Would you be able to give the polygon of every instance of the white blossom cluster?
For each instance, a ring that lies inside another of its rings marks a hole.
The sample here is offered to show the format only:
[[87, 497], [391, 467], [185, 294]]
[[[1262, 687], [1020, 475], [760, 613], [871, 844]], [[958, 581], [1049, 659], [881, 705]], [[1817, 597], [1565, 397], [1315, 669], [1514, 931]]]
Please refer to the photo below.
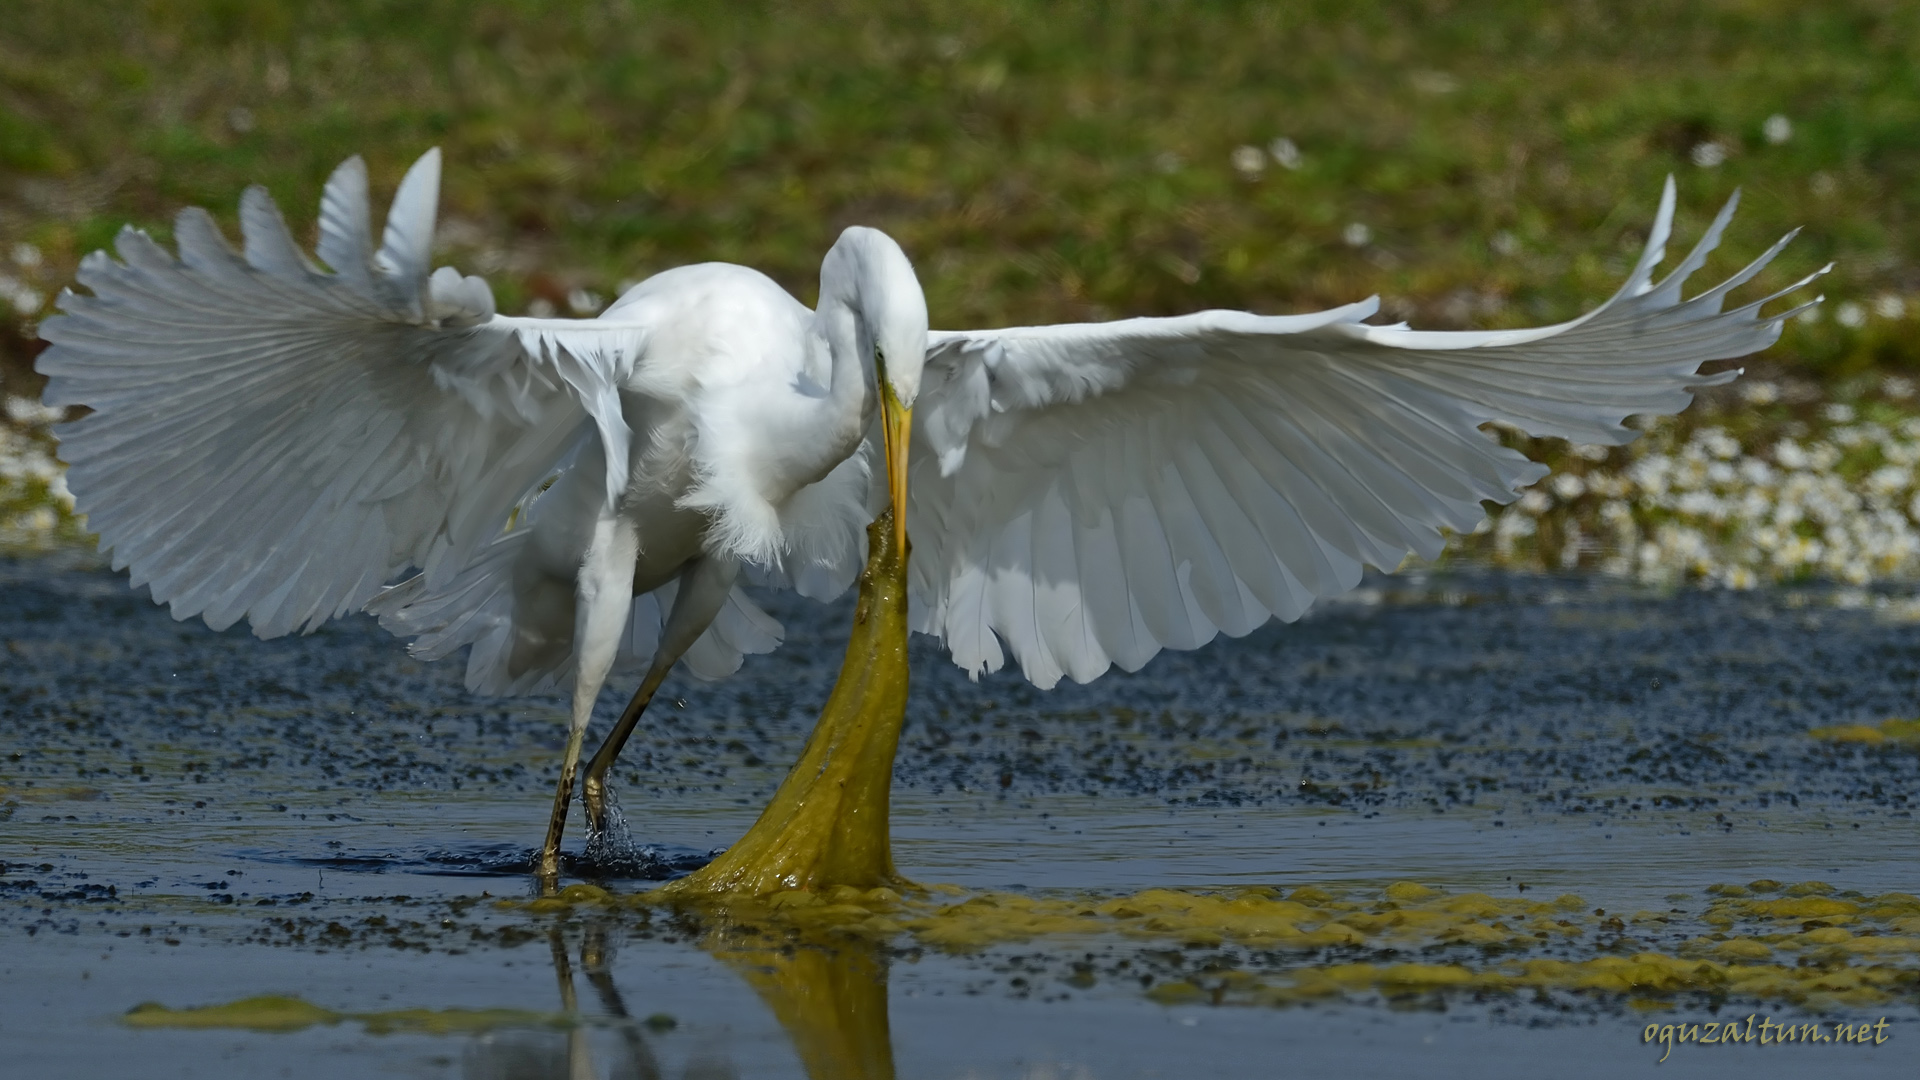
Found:
[[1669, 422], [1618, 455], [1606, 447], [1576, 447], [1550, 476], [1482, 525], [1478, 537], [1455, 544], [1469, 557], [1477, 548], [1499, 564], [1565, 569], [1592, 564], [1607, 573], [1656, 585], [1691, 581], [1737, 588], [1813, 576], [1861, 586], [1878, 581], [1920, 579], [1920, 417], [1881, 422], [1857, 419], [1852, 406], [1829, 403], [1821, 414], [1827, 425], [1809, 434], [1804, 425], [1742, 441], [1721, 427], [1698, 427], [1683, 435]]
[[50, 426], [64, 417], [64, 410], [51, 409], [27, 397], [11, 396], [5, 400], [5, 419], [0, 424], [0, 550], [40, 550], [81, 537], [80, 523], [72, 515], [74, 500], [66, 485], [63, 465], [56, 460]]

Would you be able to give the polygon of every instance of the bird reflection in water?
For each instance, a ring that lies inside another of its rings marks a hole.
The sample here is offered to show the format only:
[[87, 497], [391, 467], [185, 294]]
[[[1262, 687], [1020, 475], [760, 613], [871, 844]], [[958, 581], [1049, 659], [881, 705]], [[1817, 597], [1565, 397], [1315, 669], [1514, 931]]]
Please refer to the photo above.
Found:
[[[809, 1080], [891, 1080], [895, 1076], [889, 1024], [886, 958], [866, 942], [789, 933], [772, 936], [754, 926], [715, 922], [703, 926], [698, 944], [746, 980], [786, 1032]], [[583, 926], [578, 963], [597, 1002], [599, 1023], [581, 1023], [563, 1031], [492, 1032], [469, 1045], [463, 1064], [464, 1080], [651, 1080], [670, 1076], [648, 1042], [649, 1019], [633, 1017], [611, 974], [616, 922], [594, 919]], [[565, 926], [554, 926], [548, 933], [562, 1010], [569, 1016], [583, 1016]], [[697, 1051], [676, 1075], [686, 1080], [730, 1080], [740, 1073], [717, 1047]], [[613, 1037], [594, 1037], [603, 1030]]]

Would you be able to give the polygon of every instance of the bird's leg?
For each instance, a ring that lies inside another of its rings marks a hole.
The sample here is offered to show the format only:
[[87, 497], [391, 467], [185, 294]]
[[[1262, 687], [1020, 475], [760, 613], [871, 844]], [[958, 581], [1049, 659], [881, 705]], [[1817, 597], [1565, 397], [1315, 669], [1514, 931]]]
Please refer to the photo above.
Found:
[[568, 740], [547, 834], [536, 866], [542, 891], [549, 893], [557, 889], [560, 847], [584, 738], [596, 700], [614, 660], [632, 604], [631, 578], [638, 547], [636, 526], [609, 512], [597, 522], [576, 581], [577, 602], [574, 641], [576, 666]]
[[584, 726], [573, 726], [570, 732], [564, 755], [561, 778], [558, 783], [545, 838], [538, 860], [536, 871], [543, 894], [556, 892], [559, 870], [559, 851], [572, 794], [576, 770], [584, 736]]
[[628, 704], [619, 720], [588, 764], [582, 786], [582, 798], [587, 816], [590, 835], [605, 835], [608, 827], [608, 815], [606, 797], [606, 774], [635, 727], [639, 718], [670, 671], [673, 660], [662, 664], [656, 656], [656, 661]]
[[673, 606], [669, 612], [651, 668], [617, 723], [588, 765], [583, 785], [583, 796], [591, 833], [604, 836], [607, 827], [606, 774], [635, 729], [638, 720], [674, 665], [709, 627], [730, 594], [740, 568], [736, 561], [708, 556], [689, 565], [680, 576]]

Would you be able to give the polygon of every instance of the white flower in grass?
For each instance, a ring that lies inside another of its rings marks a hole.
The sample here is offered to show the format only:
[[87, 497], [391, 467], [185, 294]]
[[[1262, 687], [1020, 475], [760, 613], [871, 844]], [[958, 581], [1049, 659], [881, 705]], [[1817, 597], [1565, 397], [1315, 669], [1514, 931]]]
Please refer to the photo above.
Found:
[[1675, 508], [1682, 513], [1696, 516], [1713, 517], [1719, 514], [1721, 507], [1720, 500], [1710, 492], [1702, 491], [1690, 491], [1680, 497]]
[[1747, 403], [1757, 405], [1764, 405], [1773, 403], [1779, 400], [1779, 389], [1776, 383], [1762, 380], [1752, 380], [1739, 383], [1741, 395]]
[[1774, 145], [1783, 144], [1791, 138], [1793, 133], [1793, 125], [1790, 119], [1781, 113], [1771, 114], [1763, 123], [1762, 128], [1763, 135], [1767, 142]]
[[[1904, 318], [1906, 314], [1906, 304], [1902, 297], [1888, 292], [1876, 298], [1873, 303], [1873, 313], [1879, 317], [1890, 320], [1898, 320]], [[1907, 392], [1911, 393], [1911, 382]]]
[[1688, 155], [1695, 166], [1706, 168], [1716, 168], [1728, 159], [1728, 149], [1725, 144], [1717, 141], [1704, 141], [1694, 145]]
[[1268, 146], [1268, 152], [1275, 163], [1290, 171], [1297, 170], [1303, 166], [1303, 155], [1292, 139], [1281, 137], [1273, 140]]
[[1266, 156], [1260, 148], [1252, 145], [1243, 145], [1234, 149], [1229, 157], [1233, 168], [1246, 179], [1256, 179], [1264, 173], [1267, 162]]
[[1724, 460], [1732, 459], [1740, 453], [1741, 449], [1738, 440], [1727, 434], [1724, 430], [1716, 428], [1705, 429], [1696, 436], [1696, 441], [1700, 442], [1711, 455]]
[[1578, 475], [1570, 473], [1559, 473], [1554, 476], [1551, 482], [1551, 486], [1555, 495], [1564, 500], [1570, 501], [1578, 498], [1585, 493], [1587, 486], [1584, 480]]
[[1911, 470], [1894, 465], [1887, 465], [1876, 470], [1866, 478], [1865, 485], [1870, 492], [1885, 496], [1893, 495], [1909, 486], [1912, 479]]
[[0, 274], [0, 301], [5, 301], [17, 314], [25, 316], [37, 313], [45, 303], [44, 295], [25, 283], [7, 274]]
[[1851, 329], [1858, 329], [1864, 327], [1868, 320], [1868, 313], [1866, 307], [1855, 301], [1846, 301], [1838, 305], [1835, 311], [1835, 319], [1842, 326]]
[[1518, 507], [1526, 513], [1537, 516], [1550, 508], [1551, 504], [1548, 496], [1539, 489], [1535, 488], [1527, 491], [1518, 502]]
[[1354, 247], [1362, 247], [1367, 245], [1371, 240], [1372, 235], [1369, 227], [1363, 223], [1355, 222], [1348, 224], [1343, 230], [1342, 235], [1343, 241], [1348, 245]]
[[1763, 459], [1749, 457], [1742, 459], [1737, 468], [1741, 479], [1748, 484], [1755, 487], [1771, 487], [1776, 481], [1776, 471]]

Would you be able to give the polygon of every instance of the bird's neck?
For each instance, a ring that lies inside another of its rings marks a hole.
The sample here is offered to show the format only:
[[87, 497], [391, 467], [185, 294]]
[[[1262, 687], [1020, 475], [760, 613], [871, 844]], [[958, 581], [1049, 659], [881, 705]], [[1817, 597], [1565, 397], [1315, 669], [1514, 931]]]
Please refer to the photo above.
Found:
[[816, 317], [831, 358], [825, 406], [833, 429], [847, 433], [855, 440], [865, 430], [869, 412], [876, 402], [873, 395], [874, 375], [870, 348], [859, 331], [859, 315], [848, 303], [836, 297], [823, 299]]

